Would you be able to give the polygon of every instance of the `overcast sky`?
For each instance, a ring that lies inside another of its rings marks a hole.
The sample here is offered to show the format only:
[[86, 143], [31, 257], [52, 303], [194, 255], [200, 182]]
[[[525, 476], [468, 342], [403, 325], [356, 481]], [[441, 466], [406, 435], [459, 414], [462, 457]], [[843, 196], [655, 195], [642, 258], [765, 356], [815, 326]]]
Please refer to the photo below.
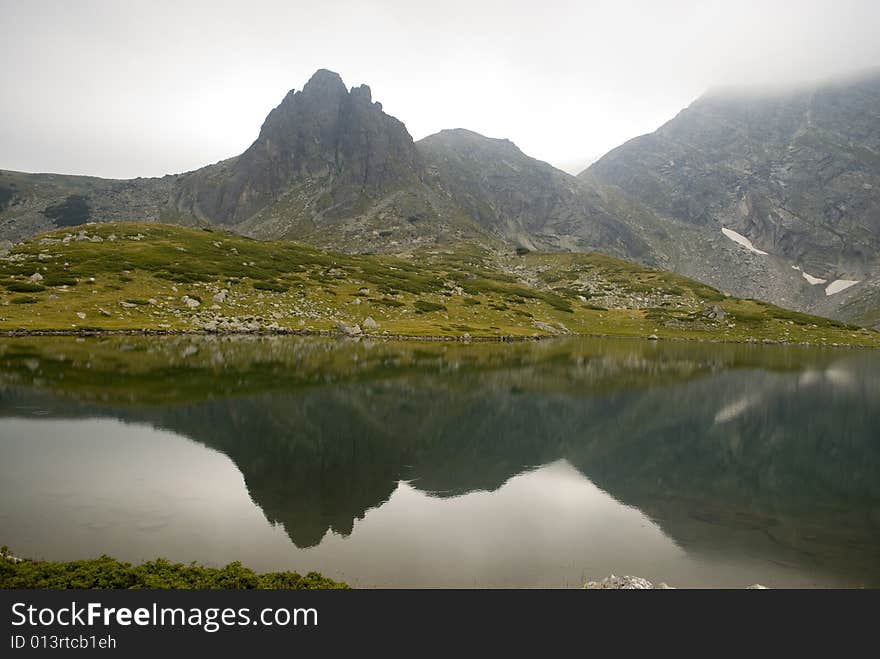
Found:
[[318, 67], [339, 71], [348, 86], [368, 83], [386, 111], [402, 120], [416, 140], [444, 128], [465, 127], [492, 137], [511, 138], [525, 153], [570, 170], [632, 137], [652, 131], [709, 88], [717, 85], [787, 83], [880, 65], [880, 3], [876, 0], [640, 0], [580, 1], [388, 0], [164, 1], [0, 0], [0, 168], [119, 177], [153, 176], [189, 170], [240, 153], [254, 140], [265, 116], [291, 88], [300, 89]]

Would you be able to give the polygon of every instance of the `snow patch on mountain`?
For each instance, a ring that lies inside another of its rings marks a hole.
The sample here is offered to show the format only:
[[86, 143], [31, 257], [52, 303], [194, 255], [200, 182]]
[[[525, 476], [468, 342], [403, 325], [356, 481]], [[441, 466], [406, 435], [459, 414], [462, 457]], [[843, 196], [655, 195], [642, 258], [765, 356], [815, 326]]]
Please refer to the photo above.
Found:
[[753, 253], [761, 255], [766, 255], [769, 253], [756, 248], [749, 239], [735, 231], [722, 227], [721, 231], [729, 239], [741, 245]]
[[847, 289], [856, 284], [860, 283], [860, 280], [850, 280], [838, 279], [827, 286], [825, 290], [826, 296], [829, 296]]

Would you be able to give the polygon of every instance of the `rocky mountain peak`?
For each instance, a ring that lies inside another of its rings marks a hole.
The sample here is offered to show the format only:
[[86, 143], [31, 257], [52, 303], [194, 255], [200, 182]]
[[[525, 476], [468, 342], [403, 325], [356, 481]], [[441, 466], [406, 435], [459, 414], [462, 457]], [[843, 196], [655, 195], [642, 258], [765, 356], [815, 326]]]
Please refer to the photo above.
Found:
[[339, 88], [344, 92], [346, 88], [341, 76], [337, 73], [326, 69], [318, 69], [307, 82], [303, 88], [303, 93], [309, 93], [316, 92], [320, 90]]
[[267, 117], [256, 141], [221, 174], [201, 170], [192, 176], [188, 188], [178, 203], [178, 208], [214, 222], [236, 224], [291, 195], [292, 191], [302, 187], [297, 204], [313, 207], [323, 214], [345, 215], [361, 200], [419, 178], [421, 167], [417, 151], [403, 123], [383, 112], [381, 104], [372, 102], [370, 87], [361, 85], [348, 90], [339, 74], [320, 68], [299, 91], [291, 91]]

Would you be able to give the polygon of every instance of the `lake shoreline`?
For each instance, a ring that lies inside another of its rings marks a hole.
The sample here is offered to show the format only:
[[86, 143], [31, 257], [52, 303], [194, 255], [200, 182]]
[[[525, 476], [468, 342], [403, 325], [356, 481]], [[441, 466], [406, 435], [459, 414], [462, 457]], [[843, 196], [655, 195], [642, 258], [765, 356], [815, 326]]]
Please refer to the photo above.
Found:
[[558, 339], [588, 338], [705, 343], [732, 345], [773, 345], [793, 347], [832, 348], [846, 348], [876, 350], [880, 347], [853, 343], [829, 343], [789, 341], [770, 339], [749, 339], [743, 340], [688, 337], [631, 336], [595, 333], [568, 333], [564, 334], [519, 336], [515, 335], [473, 336], [389, 334], [373, 334], [369, 333], [351, 334], [338, 330], [264, 329], [245, 331], [213, 331], [201, 329], [146, 329], [110, 329], [38, 330], [29, 329], [13, 330], [0, 330], [0, 338], [44, 337], [61, 336], [68, 337], [131, 336], [214, 336], [231, 337], [254, 336], [313, 336], [317, 337], [417, 342], [452, 342], [463, 343], [496, 342], [508, 343], [521, 342], [534, 342]]

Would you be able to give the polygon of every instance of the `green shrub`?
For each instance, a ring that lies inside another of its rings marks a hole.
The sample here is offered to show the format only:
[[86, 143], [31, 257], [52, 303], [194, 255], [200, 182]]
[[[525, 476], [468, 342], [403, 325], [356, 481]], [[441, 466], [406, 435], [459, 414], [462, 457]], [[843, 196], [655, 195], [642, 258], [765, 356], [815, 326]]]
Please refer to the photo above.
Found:
[[45, 286], [39, 284], [28, 282], [13, 282], [5, 285], [10, 292], [26, 293], [41, 292], [46, 290]]
[[131, 304], [142, 306], [148, 305], [151, 303], [147, 300], [136, 298], [132, 298], [134, 299], [128, 299], [125, 301]]
[[290, 287], [275, 282], [263, 281], [257, 281], [253, 283], [253, 288], [257, 290], [262, 290], [282, 293], [288, 291]]
[[76, 286], [78, 282], [75, 278], [63, 275], [49, 275], [44, 278], [43, 283], [46, 286]]
[[416, 310], [420, 313], [426, 313], [444, 310], [447, 308], [444, 305], [428, 301], [422, 300], [417, 300], [414, 304]]
[[369, 299], [370, 302], [374, 302], [378, 304], [394, 308], [401, 307], [405, 306], [404, 303], [392, 298], [385, 297], [380, 299]]
[[696, 284], [696, 285], [692, 286], [693, 293], [705, 301], [712, 301], [717, 302], [722, 301], [727, 297], [723, 293], [709, 286]]
[[169, 271], [161, 271], [154, 274], [156, 277], [180, 283], [211, 282], [214, 278], [206, 274], [191, 272]]
[[10, 559], [5, 546], [0, 557], [0, 588], [5, 589], [278, 589], [305, 590], [349, 588], [346, 584], [329, 579], [315, 572], [303, 576], [295, 572], [256, 573], [236, 561], [221, 568], [212, 568], [170, 562], [162, 558], [135, 566], [105, 555], [95, 559], [64, 562], [23, 560], [17, 562]]
[[573, 309], [568, 301], [558, 296], [551, 294], [546, 294], [543, 298], [550, 306], [557, 310], [569, 313], [573, 313]]
[[743, 309], [736, 309], [730, 314], [736, 322], [745, 323], [752, 323], [761, 322], [767, 319], [762, 308], [754, 311], [750, 311]]
[[15, 304], [30, 304], [37, 303], [38, 299], [34, 297], [30, 296], [18, 296], [10, 299], [10, 303]]

